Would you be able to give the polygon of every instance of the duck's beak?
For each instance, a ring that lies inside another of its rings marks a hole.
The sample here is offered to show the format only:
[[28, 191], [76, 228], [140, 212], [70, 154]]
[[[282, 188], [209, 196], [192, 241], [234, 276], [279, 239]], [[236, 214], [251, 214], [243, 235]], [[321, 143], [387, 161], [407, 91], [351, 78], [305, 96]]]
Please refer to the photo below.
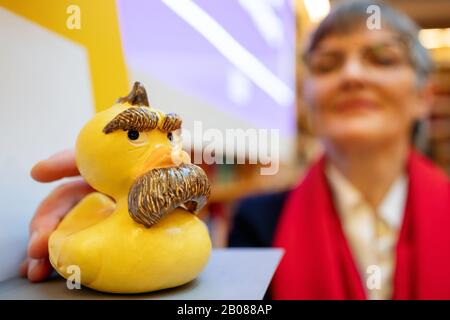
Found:
[[183, 150], [170, 147], [166, 146], [160, 146], [155, 149], [150, 155], [148, 159], [145, 163], [141, 171], [142, 174], [147, 172], [150, 170], [158, 168], [162, 168], [178, 166], [184, 163], [185, 164], [191, 163], [189, 155]]

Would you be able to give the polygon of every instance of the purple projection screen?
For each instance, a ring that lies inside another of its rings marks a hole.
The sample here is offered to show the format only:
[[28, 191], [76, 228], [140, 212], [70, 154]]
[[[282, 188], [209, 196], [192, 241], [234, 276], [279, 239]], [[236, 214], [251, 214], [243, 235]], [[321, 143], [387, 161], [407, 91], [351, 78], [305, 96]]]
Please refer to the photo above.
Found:
[[205, 101], [214, 107], [211, 113], [224, 114], [243, 120], [256, 128], [280, 129], [280, 136], [291, 139], [295, 134], [295, 103], [294, 68], [295, 27], [293, 1], [273, 0], [194, 0], [169, 0], [155, 1], [135, 0], [117, 1], [123, 47], [127, 65], [164, 83]]

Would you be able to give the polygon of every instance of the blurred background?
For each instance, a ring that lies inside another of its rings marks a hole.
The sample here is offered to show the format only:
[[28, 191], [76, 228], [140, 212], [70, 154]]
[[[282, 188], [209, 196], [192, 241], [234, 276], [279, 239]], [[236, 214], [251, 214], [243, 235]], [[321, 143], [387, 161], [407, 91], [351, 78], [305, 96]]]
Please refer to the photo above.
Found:
[[[226, 129], [279, 129], [280, 170], [277, 175], [261, 176], [259, 164], [202, 164], [212, 183], [212, 197], [200, 216], [208, 223], [214, 247], [226, 246], [230, 220], [239, 199], [252, 194], [284, 190], [296, 183], [309, 163], [320, 154], [320, 146], [310, 129], [301, 98], [302, 69], [299, 58], [300, 46], [307, 33], [328, 13], [333, 0], [245, 0], [219, 1], [197, 0], [94, 0], [58, 0], [0, 0], [0, 122], [2, 133], [0, 137], [0, 253], [2, 257], [0, 268], [0, 281], [16, 276], [20, 260], [24, 257], [28, 238], [28, 224], [41, 199], [59, 183], [40, 184], [30, 179], [29, 172], [34, 163], [62, 149], [73, 148], [78, 131], [94, 112], [110, 107], [118, 97], [126, 95], [134, 81], [140, 81], [146, 86], [151, 106], [181, 115], [184, 128], [192, 132], [196, 121], [201, 121], [203, 130], [210, 128], [218, 129], [225, 134]], [[446, 0], [393, 0], [387, 1], [413, 18], [421, 27], [420, 39], [435, 60], [434, 87], [436, 99], [432, 115], [421, 128], [415, 144], [450, 175], [450, 2]], [[183, 147], [192, 153], [205, 147], [205, 142], [192, 140]], [[220, 155], [227, 156], [225, 147], [214, 151]]]

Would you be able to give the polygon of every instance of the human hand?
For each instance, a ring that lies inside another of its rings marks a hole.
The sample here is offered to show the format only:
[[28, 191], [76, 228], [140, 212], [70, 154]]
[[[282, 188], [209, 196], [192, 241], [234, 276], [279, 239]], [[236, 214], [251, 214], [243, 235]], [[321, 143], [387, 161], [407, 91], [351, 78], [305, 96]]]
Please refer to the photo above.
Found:
[[[27, 253], [27, 258], [20, 264], [20, 275], [27, 278], [32, 282], [44, 281], [52, 271], [52, 267], [49, 261], [48, 246], [48, 240], [50, 235], [55, 229], [62, 218], [84, 197], [95, 190], [91, 187], [81, 178], [61, 184], [48, 195], [39, 205], [29, 226], [29, 234], [30, 238]], [[50, 182], [59, 180], [66, 177], [75, 177], [80, 175], [75, 162], [75, 155], [73, 150], [66, 150], [58, 153], [45, 160], [40, 161], [34, 165], [31, 171], [31, 175], [34, 180], [41, 182]]]

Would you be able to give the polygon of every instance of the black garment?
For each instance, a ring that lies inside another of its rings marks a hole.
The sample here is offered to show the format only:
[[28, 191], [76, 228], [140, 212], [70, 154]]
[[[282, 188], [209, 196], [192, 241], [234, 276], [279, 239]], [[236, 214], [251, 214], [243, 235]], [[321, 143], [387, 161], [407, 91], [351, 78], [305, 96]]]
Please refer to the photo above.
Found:
[[284, 192], [267, 194], [249, 197], [242, 200], [239, 204], [232, 220], [231, 230], [229, 236], [229, 247], [271, 247], [278, 220], [281, 214], [284, 203], [289, 192]]
[[[241, 200], [234, 215], [229, 236], [228, 243], [229, 247], [271, 247], [275, 231], [284, 203], [289, 192], [285, 191], [280, 193], [273, 193], [249, 197]], [[263, 299], [266, 300], [271, 300], [271, 292], [270, 286]]]

